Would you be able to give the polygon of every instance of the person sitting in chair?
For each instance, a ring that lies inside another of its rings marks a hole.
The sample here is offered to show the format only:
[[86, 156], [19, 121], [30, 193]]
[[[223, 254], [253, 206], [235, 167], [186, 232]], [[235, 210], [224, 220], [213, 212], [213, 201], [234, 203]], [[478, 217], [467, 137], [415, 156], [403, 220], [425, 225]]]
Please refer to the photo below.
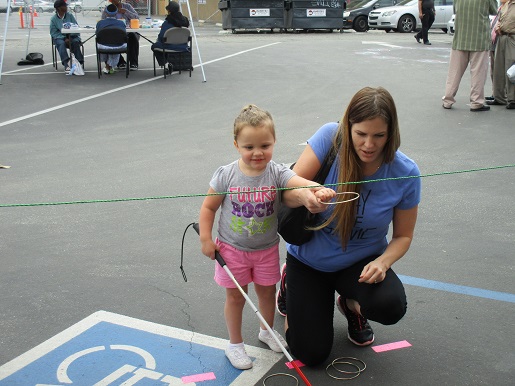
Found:
[[77, 60], [83, 65], [84, 59], [81, 50], [81, 40], [79, 34], [70, 34], [64, 35], [61, 31], [64, 23], [77, 24], [75, 17], [70, 13], [67, 12], [67, 3], [63, 0], [56, 0], [54, 6], [56, 12], [52, 17], [50, 21], [50, 34], [54, 44], [56, 47], [60, 57], [66, 73], [69, 73], [71, 68], [70, 58], [66, 49], [70, 46], [71, 41], [71, 51]]
[[[180, 7], [178, 3], [171, 0], [165, 8], [167, 10], [168, 14], [163, 23], [156, 42], [151, 47], [152, 51], [156, 48], [172, 49], [179, 51], [188, 51], [188, 43], [180, 44], [168, 44], [164, 43], [164, 36], [166, 31], [174, 27], [189, 27], [189, 20], [180, 11]], [[160, 66], [164, 66], [166, 62], [163, 54], [158, 51], [154, 51], [157, 60]], [[171, 73], [172, 68], [169, 68], [169, 72]]]
[[[131, 72], [138, 69], [139, 43], [139, 34], [131, 32], [127, 34], [128, 39], [129, 51], [127, 54]], [[123, 21], [127, 24], [130, 20], [135, 19], [139, 19], [139, 16], [137, 12], [130, 4], [126, 3], [122, 3], [122, 0], [111, 0], [109, 1], [117, 7], [117, 13], [115, 18]], [[120, 54], [120, 59], [118, 64], [118, 68], [122, 69], [126, 69], [126, 62]], [[101, 19], [106, 19], [108, 16], [104, 9], [102, 13]]]
[[[121, 20], [117, 20], [116, 17], [118, 9], [114, 4], [110, 4], [105, 8], [104, 13], [108, 16], [104, 19], [100, 20], [97, 24], [96, 29], [96, 33], [106, 28], [114, 28], [122, 30], [126, 33], [126, 24]], [[114, 74], [114, 68], [119, 62], [121, 56], [119, 53], [111, 54], [100, 53], [100, 61], [105, 63], [105, 67], [103, 70], [103, 74]], [[108, 46], [97, 43], [99, 48], [106, 49], [118, 49], [127, 47], [127, 43], [122, 44], [124, 45], [112, 46]]]

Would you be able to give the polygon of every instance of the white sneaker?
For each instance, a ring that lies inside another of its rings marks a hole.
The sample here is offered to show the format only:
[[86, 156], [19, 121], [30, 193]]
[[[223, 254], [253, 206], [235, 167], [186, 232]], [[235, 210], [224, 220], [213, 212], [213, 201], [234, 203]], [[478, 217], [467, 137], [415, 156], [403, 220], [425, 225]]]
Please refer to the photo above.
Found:
[[[269, 332], [268, 330], [264, 331], [260, 331], [259, 335], [258, 336], [259, 340], [268, 345], [270, 348], [272, 350], [279, 353], [283, 352], [281, 348]], [[275, 330], [273, 330], [275, 335], [283, 346], [284, 346], [287, 350], [288, 346], [286, 342], [282, 336]]]
[[237, 369], [244, 370], [252, 368], [253, 364], [251, 359], [247, 354], [244, 347], [232, 347], [234, 348], [227, 347], [225, 351], [225, 355], [229, 360], [232, 365]]

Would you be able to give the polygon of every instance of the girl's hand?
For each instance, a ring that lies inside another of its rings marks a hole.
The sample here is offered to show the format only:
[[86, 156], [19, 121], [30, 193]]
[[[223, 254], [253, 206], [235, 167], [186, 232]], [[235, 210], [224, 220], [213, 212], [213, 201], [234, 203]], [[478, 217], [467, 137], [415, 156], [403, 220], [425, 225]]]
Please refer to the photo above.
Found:
[[306, 207], [308, 211], [314, 214], [322, 212], [327, 209], [327, 205], [322, 204], [315, 194], [318, 191], [326, 188], [320, 187], [321, 188], [307, 188], [299, 189], [299, 198], [300, 204]]
[[327, 202], [331, 200], [336, 196], [336, 192], [332, 189], [330, 188], [322, 187], [314, 193], [316, 198], [320, 202]]
[[380, 282], [384, 280], [388, 267], [383, 263], [382, 263], [376, 259], [365, 266], [362, 271], [358, 282], [362, 283], [375, 284]]
[[210, 239], [209, 240], [201, 241], [201, 249], [203, 254], [213, 260], [215, 259], [215, 253], [218, 249], [215, 243]]

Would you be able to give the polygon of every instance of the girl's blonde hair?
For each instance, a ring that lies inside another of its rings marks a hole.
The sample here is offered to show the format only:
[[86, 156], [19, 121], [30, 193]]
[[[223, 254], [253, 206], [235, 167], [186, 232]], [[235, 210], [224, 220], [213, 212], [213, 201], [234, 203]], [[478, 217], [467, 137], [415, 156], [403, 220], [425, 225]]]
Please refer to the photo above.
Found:
[[271, 115], [268, 111], [261, 109], [254, 104], [250, 104], [243, 107], [239, 114], [236, 118], [234, 122], [234, 140], [237, 140], [237, 138], [242, 129], [247, 126], [258, 127], [265, 126], [269, 128], [273, 136], [274, 140], [276, 139], [275, 132], [275, 127], [273, 119]]
[[[353, 146], [351, 131], [353, 124], [381, 117], [386, 123], [388, 128], [387, 141], [383, 151], [383, 163], [389, 163], [394, 160], [396, 152], [400, 146], [400, 136], [396, 106], [390, 93], [382, 87], [375, 88], [365, 87], [356, 93], [350, 102], [340, 123], [332, 145], [336, 147], [339, 142], [339, 164], [337, 192], [360, 192], [360, 184], [344, 184], [350, 182], [358, 182], [363, 180], [364, 176], [361, 166], [360, 159]], [[340, 205], [336, 205], [332, 214], [328, 220], [314, 229], [320, 229], [328, 225], [334, 220], [336, 223], [335, 231], [339, 236], [344, 250], [350, 238], [355, 223], [357, 199], [351, 203]]]

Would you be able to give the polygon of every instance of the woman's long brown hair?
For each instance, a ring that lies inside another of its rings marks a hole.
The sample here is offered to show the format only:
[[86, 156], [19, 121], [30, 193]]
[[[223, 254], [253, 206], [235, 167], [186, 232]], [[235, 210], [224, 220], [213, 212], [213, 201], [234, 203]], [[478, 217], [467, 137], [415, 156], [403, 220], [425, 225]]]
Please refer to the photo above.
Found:
[[[337, 192], [360, 192], [360, 184], [348, 182], [358, 182], [363, 180], [364, 176], [359, 157], [354, 148], [351, 133], [352, 125], [358, 123], [380, 117], [388, 124], [388, 139], [383, 151], [384, 156], [383, 163], [389, 163], [393, 161], [400, 144], [400, 137], [396, 107], [391, 94], [385, 89], [381, 87], [376, 88], [366, 87], [356, 93], [350, 102], [340, 123], [332, 145], [337, 147], [338, 136], [342, 137], [339, 153], [339, 166]], [[336, 225], [334, 232], [339, 234], [343, 250], [350, 239], [352, 230], [355, 224], [357, 200], [350, 203], [336, 205], [332, 214], [324, 223], [313, 229], [322, 229], [334, 221]]]

